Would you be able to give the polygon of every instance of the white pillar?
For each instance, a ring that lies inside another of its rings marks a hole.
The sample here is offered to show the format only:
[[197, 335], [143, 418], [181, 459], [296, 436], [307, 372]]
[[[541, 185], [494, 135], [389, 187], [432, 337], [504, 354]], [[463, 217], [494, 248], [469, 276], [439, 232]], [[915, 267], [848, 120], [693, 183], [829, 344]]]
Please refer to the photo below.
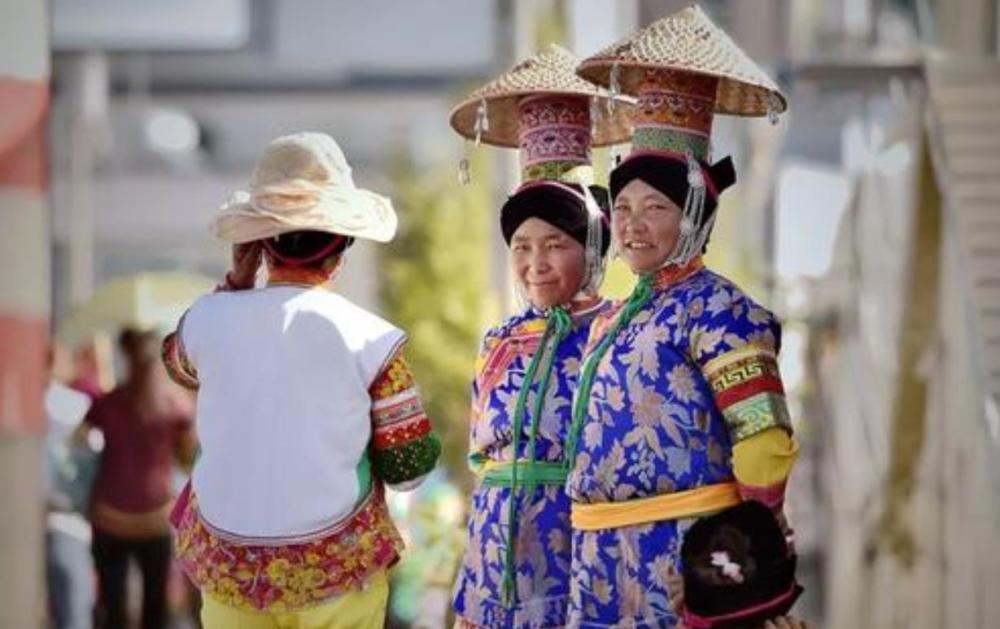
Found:
[[67, 196], [69, 225], [68, 259], [70, 303], [77, 304], [86, 301], [93, 294], [95, 274], [94, 252], [95, 242], [95, 203], [94, 192], [96, 157], [104, 142], [109, 96], [109, 74], [107, 58], [103, 53], [91, 51], [79, 54], [73, 61], [66, 97], [72, 110], [70, 127], [68, 172], [69, 192]]
[[4, 0], [0, 5], [0, 197], [0, 315], [0, 511], [0, 627], [41, 627], [44, 599], [43, 572], [43, 516], [40, 439], [45, 427], [42, 404], [49, 311], [49, 266], [50, 248], [46, 177], [47, 116], [49, 65], [47, 3], [35, 0]]

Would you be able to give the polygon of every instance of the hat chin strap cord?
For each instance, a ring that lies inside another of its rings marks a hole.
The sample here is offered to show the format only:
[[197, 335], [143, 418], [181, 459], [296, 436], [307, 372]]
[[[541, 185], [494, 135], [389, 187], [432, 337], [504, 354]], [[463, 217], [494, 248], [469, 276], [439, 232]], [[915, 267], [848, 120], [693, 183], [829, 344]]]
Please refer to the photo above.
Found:
[[704, 248], [715, 222], [715, 213], [706, 220], [704, 216], [705, 212], [706, 187], [705, 176], [700, 165], [691, 153], [687, 153], [688, 177], [688, 189], [683, 210], [678, 239], [671, 253], [661, 267], [675, 266], [682, 266], [701, 253]]
[[606, 258], [602, 255], [603, 241], [602, 223], [604, 219], [597, 202], [588, 186], [582, 184], [584, 203], [588, 218], [586, 243], [584, 249], [584, 272], [583, 281], [579, 294], [589, 297], [597, 293], [604, 278]]
[[[474, 124], [475, 142], [475, 147], [479, 147], [481, 143], [483, 134], [490, 130], [487, 99], [482, 98], [477, 108], [476, 116]], [[459, 163], [458, 172], [459, 182], [463, 185], [468, 185], [471, 181], [471, 171], [469, 155], [469, 142], [467, 139], [464, 144], [464, 154]]]

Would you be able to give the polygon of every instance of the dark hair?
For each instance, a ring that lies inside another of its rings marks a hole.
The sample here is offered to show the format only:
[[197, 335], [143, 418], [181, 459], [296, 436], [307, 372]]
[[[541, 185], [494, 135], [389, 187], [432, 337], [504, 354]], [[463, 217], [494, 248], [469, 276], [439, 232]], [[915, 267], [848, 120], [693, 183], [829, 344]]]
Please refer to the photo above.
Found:
[[[583, 188], [578, 184], [554, 182], [550, 185], [532, 181], [510, 196], [501, 209], [501, 229], [505, 242], [509, 245], [515, 231], [529, 218], [538, 218], [561, 230], [582, 245], [586, 246], [589, 219], [586, 207], [580, 197], [584, 194]], [[587, 186], [602, 214], [602, 255], [607, 252], [610, 241], [609, 216], [610, 198], [606, 189], [598, 186]]]
[[144, 330], [133, 327], [126, 327], [120, 333], [118, 339], [119, 348], [126, 354], [130, 354], [141, 347], [144, 343], [154, 343], [156, 340], [156, 334], [150, 330]]
[[341, 255], [354, 242], [353, 238], [321, 231], [296, 231], [283, 234], [264, 241], [264, 245], [273, 264], [277, 266], [293, 266], [319, 268], [329, 257]]
[[782, 530], [770, 509], [759, 502], [747, 501], [716, 514], [699, 519], [686, 533], [681, 548], [682, 575], [684, 580], [685, 614], [689, 621], [697, 619], [705, 626], [729, 629], [760, 626], [768, 619], [783, 615], [790, 609], [802, 590], [795, 580], [796, 556], [790, 552]]

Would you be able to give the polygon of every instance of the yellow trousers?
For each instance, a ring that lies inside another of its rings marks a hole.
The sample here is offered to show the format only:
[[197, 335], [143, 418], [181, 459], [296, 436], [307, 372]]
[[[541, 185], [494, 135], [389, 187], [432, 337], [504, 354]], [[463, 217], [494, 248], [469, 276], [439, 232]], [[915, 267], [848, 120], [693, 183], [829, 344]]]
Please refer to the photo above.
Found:
[[342, 595], [329, 602], [300, 611], [290, 612], [268, 612], [248, 611], [228, 606], [206, 595], [202, 605], [201, 618], [204, 629], [383, 629], [388, 597], [388, 580], [384, 571], [370, 579], [367, 589]]

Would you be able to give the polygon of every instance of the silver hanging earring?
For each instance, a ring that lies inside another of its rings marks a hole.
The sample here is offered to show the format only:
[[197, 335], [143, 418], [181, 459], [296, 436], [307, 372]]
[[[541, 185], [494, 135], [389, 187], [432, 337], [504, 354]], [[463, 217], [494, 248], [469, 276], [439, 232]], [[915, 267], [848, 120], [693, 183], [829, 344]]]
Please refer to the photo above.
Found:
[[460, 184], [465, 185], [469, 184], [471, 180], [469, 153], [469, 143], [467, 139], [463, 144], [463, 156], [460, 161], [458, 167], [458, 179]]
[[623, 154], [622, 145], [614, 145], [611, 149], [609, 159], [612, 169], [620, 165], [623, 159]]
[[[489, 131], [489, 123], [487, 107], [487, 101], [483, 97], [478, 105], [473, 129], [475, 137], [475, 147], [479, 147], [481, 143], [483, 134]], [[465, 185], [471, 182], [471, 178], [470, 149], [467, 140], [465, 143], [463, 158], [459, 161], [459, 171], [458, 175], [460, 183]]]
[[619, 81], [619, 75], [620, 69], [618, 63], [614, 62], [610, 70], [609, 81], [609, 89], [608, 110], [609, 114], [613, 113], [615, 108], [616, 102], [621, 93]]
[[693, 221], [690, 217], [684, 217], [680, 224], [680, 232], [683, 237], [690, 237], [693, 233], [695, 229]]
[[598, 123], [601, 114], [599, 100], [597, 96], [593, 96], [590, 102], [590, 111], [591, 133], [591, 137], [595, 136], [598, 130]]
[[489, 132], [489, 123], [487, 106], [487, 102], [485, 98], [481, 99], [477, 109], [475, 123], [474, 122], [475, 142], [476, 148], [480, 145], [483, 133]]

